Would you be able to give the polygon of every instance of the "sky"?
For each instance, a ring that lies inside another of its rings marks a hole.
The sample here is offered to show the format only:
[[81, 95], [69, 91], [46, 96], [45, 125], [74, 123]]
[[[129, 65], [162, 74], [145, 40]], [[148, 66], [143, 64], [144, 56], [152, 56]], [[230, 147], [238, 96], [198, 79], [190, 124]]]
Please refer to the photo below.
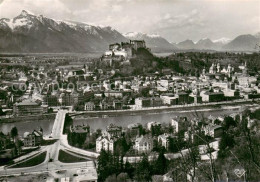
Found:
[[260, 0], [0, 0], [0, 18], [12, 18], [20, 14], [21, 10], [27, 10], [37, 15], [43, 15], [50, 18], [61, 20], [70, 20], [97, 25], [110, 26], [122, 33], [133, 32], [141, 32], [151, 34], [158, 34], [165, 38], [171, 42], [179, 42], [188, 39], [195, 41], [204, 38], [209, 38], [213, 40], [219, 39], [224, 37], [232, 39], [241, 34], [254, 34], [260, 31]]

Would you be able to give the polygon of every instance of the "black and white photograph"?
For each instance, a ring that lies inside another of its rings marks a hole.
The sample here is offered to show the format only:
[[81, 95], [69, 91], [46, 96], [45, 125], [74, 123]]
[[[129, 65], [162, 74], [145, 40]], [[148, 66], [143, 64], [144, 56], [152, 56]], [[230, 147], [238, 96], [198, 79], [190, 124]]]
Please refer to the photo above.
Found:
[[0, 182], [260, 182], [260, 0], [0, 0]]

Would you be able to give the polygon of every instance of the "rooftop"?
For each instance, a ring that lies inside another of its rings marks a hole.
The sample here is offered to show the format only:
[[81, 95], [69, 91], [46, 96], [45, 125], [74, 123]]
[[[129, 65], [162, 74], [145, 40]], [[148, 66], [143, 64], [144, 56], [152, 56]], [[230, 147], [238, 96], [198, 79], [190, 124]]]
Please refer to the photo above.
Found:
[[19, 103], [15, 103], [16, 106], [27, 106], [32, 105], [30, 106], [35, 106], [40, 105], [34, 101], [27, 99], [29, 100], [23, 100], [23, 101]]

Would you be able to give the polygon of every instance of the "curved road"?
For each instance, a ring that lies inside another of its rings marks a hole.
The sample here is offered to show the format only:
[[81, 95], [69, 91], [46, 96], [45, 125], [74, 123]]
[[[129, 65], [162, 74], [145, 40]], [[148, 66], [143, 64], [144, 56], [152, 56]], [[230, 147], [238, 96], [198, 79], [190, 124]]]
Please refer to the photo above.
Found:
[[[95, 169], [95, 165], [94, 161], [81, 162], [73, 163], [63, 163], [58, 160], [59, 150], [61, 149], [66, 150], [83, 155], [93, 158], [98, 158], [99, 154], [92, 152], [87, 151], [73, 147], [69, 145], [67, 139], [67, 135], [64, 135], [63, 132], [65, 117], [67, 113], [67, 111], [63, 110], [61, 110], [57, 113], [50, 137], [57, 140], [55, 143], [46, 147], [41, 148], [39, 152], [43, 152], [46, 151], [46, 157], [44, 162], [38, 165], [30, 167], [20, 168], [9, 168], [5, 166], [1, 167], [0, 170], [0, 176], [9, 175], [19, 175], [22, 173], [40, 173], [48, 171], [53, 172], [57, 171], [58, 170], [69, 170], [73, 169], [86, 168], [86, 167]], [[52, 159], [52, 162], [50, 162], [50, 159]]]

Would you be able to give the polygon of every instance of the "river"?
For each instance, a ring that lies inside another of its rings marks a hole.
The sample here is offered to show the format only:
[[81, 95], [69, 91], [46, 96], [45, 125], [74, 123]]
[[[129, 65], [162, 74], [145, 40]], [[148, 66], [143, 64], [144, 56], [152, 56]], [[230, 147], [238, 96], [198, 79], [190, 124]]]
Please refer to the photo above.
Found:
[[[112, 123], [118, 125], [118, 126], [127, 127], [129, 124], [134, 123], [140, 123], [145, 126], [148, 122], [155, 121], [167, 124], [169, 124], [171, 120], [174, 116], [185, 116], [189, 118], [193, 118], [196, 117], [196, 116], [195, 111], [185, 110], [187, 111], [172, 111], [167, 113], [145, 114], [121, 116], [104, 118], [74, 118], [74, 124], [87, 124], [89, 125], [91, 130], [94, 131], [97, 129], [105, 129], [108, 125]], [[202, 109], [196, 112], [197, 113], [199, 117], [207, 117], [211, 115], [213, 116], [228, 115], [241, 112], [240, 107], [241, 106], [237, 106], [233, 107], [226, 107], [223, 109]]]
[[[171, 119], [175, 116], [186, 116], [189, 118], [195, 118], [195, 111], [187, 110], [183, 111], [173, 111], [165, 113], [147, 114], [130, 115], [104, 118], [82, 118], [78, 117], [74, 118], [74, 124], [88, 124], [92, 131], [99, 129], [105, 129], [108, 125], [112, 123], [120, 126], [125, 127], [132, 123], [140, 123], [144, 125], [151, 121], [157, 121], [163, 123], [170, 123]], [[22, 122], [24, 121], [13, 123], [0, 123], [0, 131], [6, 134], [6, 133], [10, 132], [11, 128], [15, 126], [17, 127], [20, 137], [27, 131], [31, 132], [35, 129], [42, 127], [45, 135], [50, 135], [54, 121], [54, 120], [42, 121], [28, 121]], [[198, 115], [201, 116], [208, 117], [209, 115], [216, 116], [225, 115], [229, 115], [233, 113], [237, 113], [241, 112], [240, 106], [228, 106], [221, 109], [205, 109], [197, 110]], [[260, 105], [251, 106], [251, 107], [255, 108]]]
[[53, 126], [54, 120], [54, 119], [52, 120], [42, 120], [28, 121], [24, 121], [12, 123], [1, 123], [0, 126], [0, 131], [1, 131], [5, 134], [6, 134], [11, 131], [11, 130], [13, 127], [17, 127], [18, 131], [18, 135], [23, 137], [23, 134], [26, 132], [32, 132], [34, 129], [37, 130], [41, 127], [43, 130], [43, 135], [45, 136], [50, 134]]

